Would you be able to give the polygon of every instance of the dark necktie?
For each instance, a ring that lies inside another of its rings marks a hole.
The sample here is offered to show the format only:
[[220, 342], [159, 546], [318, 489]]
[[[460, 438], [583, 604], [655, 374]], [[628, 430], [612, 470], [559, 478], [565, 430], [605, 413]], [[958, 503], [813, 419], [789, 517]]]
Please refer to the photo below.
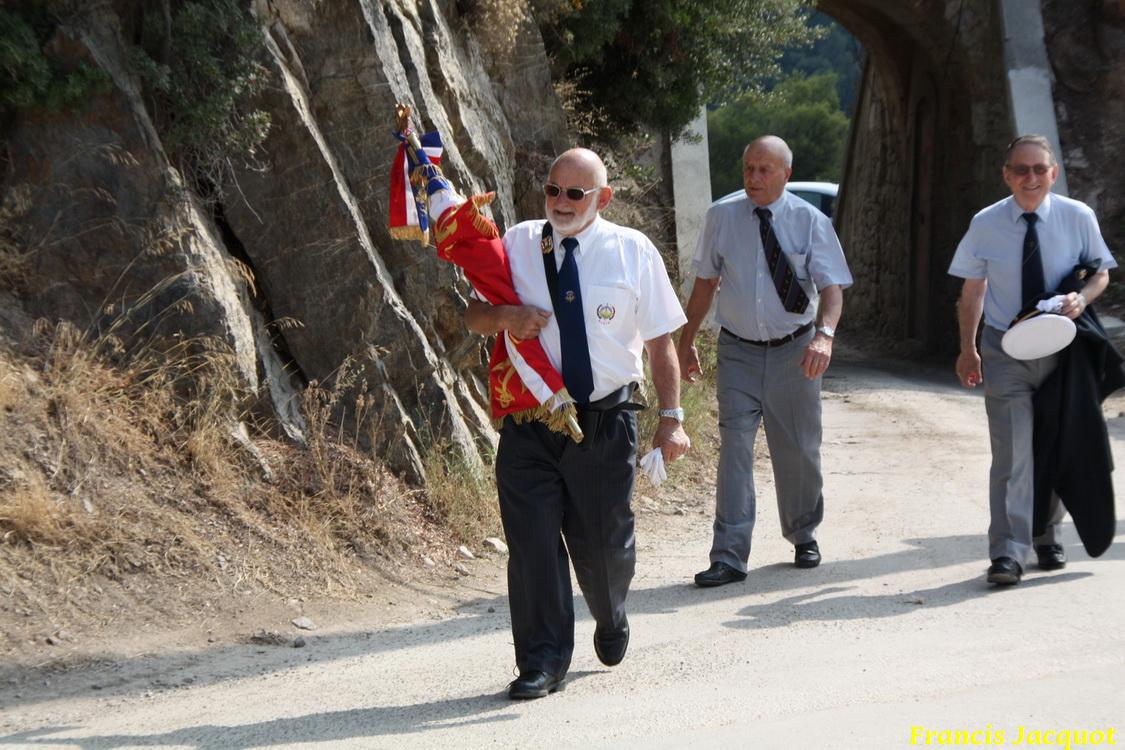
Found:
[[580, 404], [587, 404], [593, 389], [593, 379], [584, 319], [583, 306], [575, 255], [579, 242], [574, 238], [564, 238], [561, 243], [565, 253], [558, 275], [558, 298], [555, 302], [562, 352], [562, 375], [569, 394]]
[[1022, 297], [1024, 304], [1041, 295], [1045, 290], [1044, 276], [1036, 225], [1038, 218], [1037, 213], [1022, 213], [1022, 218], [1028, 223], [1023, 245], [1022, 276]]
[[788, 260], [781, 248], [771, 223], [772, 214], [768, 208], [755, 208], [754, 210], [759, 219], [759, 227], [763, 249], [775, 289], [786, 311], [792, 313], [804, 313], [809, 304], [809, 299], [799, 284]]

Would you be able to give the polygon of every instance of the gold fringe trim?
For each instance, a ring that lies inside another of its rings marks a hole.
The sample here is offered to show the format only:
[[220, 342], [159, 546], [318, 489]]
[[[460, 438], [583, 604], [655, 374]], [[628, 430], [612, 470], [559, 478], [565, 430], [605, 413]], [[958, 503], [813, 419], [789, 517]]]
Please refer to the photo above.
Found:
[[524, 423], [532, 421], [539, 421], [545, 424], [552, 431], [569, 436], [577, 443], [581, 443], [584, 437], [583, 433], [578, 423], [576, 410], [573, 401], [564, 388], [555, 395], [556, 400], [561, 395], [567, 402], [554, 410], [545, 404], [526, 410], [511, 413], [504, 416], [511, 416], [516, 423]]
[[415, 226], [406, 226], [402, 227], [389, 227], [389, 234], [393, 239], [412, 240], [416, 240], [424, 244], [428, 244], [428, 238], [429, 234], [428, 230], [424, 231], [419, 227]]

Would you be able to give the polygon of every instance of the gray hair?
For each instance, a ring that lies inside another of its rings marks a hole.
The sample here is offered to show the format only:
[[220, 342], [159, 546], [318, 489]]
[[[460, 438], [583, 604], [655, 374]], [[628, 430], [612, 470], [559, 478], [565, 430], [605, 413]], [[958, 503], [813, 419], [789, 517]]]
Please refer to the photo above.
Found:
[[1026, 134], [1018, 137], [1008, 145], [1005, 154], [1005, 165], [1009, 164], [1012, 153], [1019, 145], [1032, 145], [1040, 148], [1047, 152], [1050, 158], [1050, 163], [1052, 167], [1057, 163], [1056, 156], [1049, 140], [1044, 136], [1036, 134]]

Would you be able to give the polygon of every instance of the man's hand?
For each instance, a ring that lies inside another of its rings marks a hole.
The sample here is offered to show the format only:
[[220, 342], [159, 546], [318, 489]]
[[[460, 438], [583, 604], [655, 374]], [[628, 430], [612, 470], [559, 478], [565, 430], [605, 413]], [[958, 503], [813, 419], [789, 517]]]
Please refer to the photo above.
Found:
[[523, 305], [506, 306], [505, 313], [505, 328], [512, 336], [521, 341], [538, 337], [541, 329], [545, 327], [552, 314], [551, 312], [541, 310], [533, 306]]
[[962, 385], [966, 388], [974, 388], [983, 381], [980, 356], [975, 348], [963, 350], [958, 357], [955, 368], [958, 377]]
[[697, 350], [694, 344], [687, 344], [686, 347], [681, 339], [677, 352], [681, 377], [686, 382], [693, 383], [698, 380], [702, 373]]
[[806, 377], [811, 380], [823, 374], [827, 369], [831, 360], [833, 339], [823, 334], [818, 332], [813, 338], [806, 349], [799, 366]]
[[1067, 294], [1060, 311], [1061, 314], [1073, 320], [1079, 317], [1086, 308], [1088, 303], [1085, 296], [1081, 293], [1072, 292]]
[[661, 417], [653, 438], [653, 447], [661, 449], [663, 460], [667, 464], [684, 455], [690, 448], [691, 442], [680, 422], [674, 419]]

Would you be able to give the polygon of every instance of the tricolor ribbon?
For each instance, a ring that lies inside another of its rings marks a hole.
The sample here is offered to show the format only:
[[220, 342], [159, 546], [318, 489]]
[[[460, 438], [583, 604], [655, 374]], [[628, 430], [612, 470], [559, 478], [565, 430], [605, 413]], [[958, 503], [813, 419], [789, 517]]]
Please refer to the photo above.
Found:
[[[425, 176], [420, 179], [414, 176], [422, 174], [415, 171], [419, 164], [415, 163], [413, 151], [407, 148], [405, 141], [407, 133], [396, 133], [395, 137], [401, 141], [394, 158], [390, 177], [389, 220], [390, 235], [397, 239], [413, 239], [428, 245], [430, 220], [427, 207], [429, 194]], [[439, 134], [433, 132], [422, 135], [419, 139], [423, 148], [423, 156], [428, 164], [439, 165], [443, 151]]]

